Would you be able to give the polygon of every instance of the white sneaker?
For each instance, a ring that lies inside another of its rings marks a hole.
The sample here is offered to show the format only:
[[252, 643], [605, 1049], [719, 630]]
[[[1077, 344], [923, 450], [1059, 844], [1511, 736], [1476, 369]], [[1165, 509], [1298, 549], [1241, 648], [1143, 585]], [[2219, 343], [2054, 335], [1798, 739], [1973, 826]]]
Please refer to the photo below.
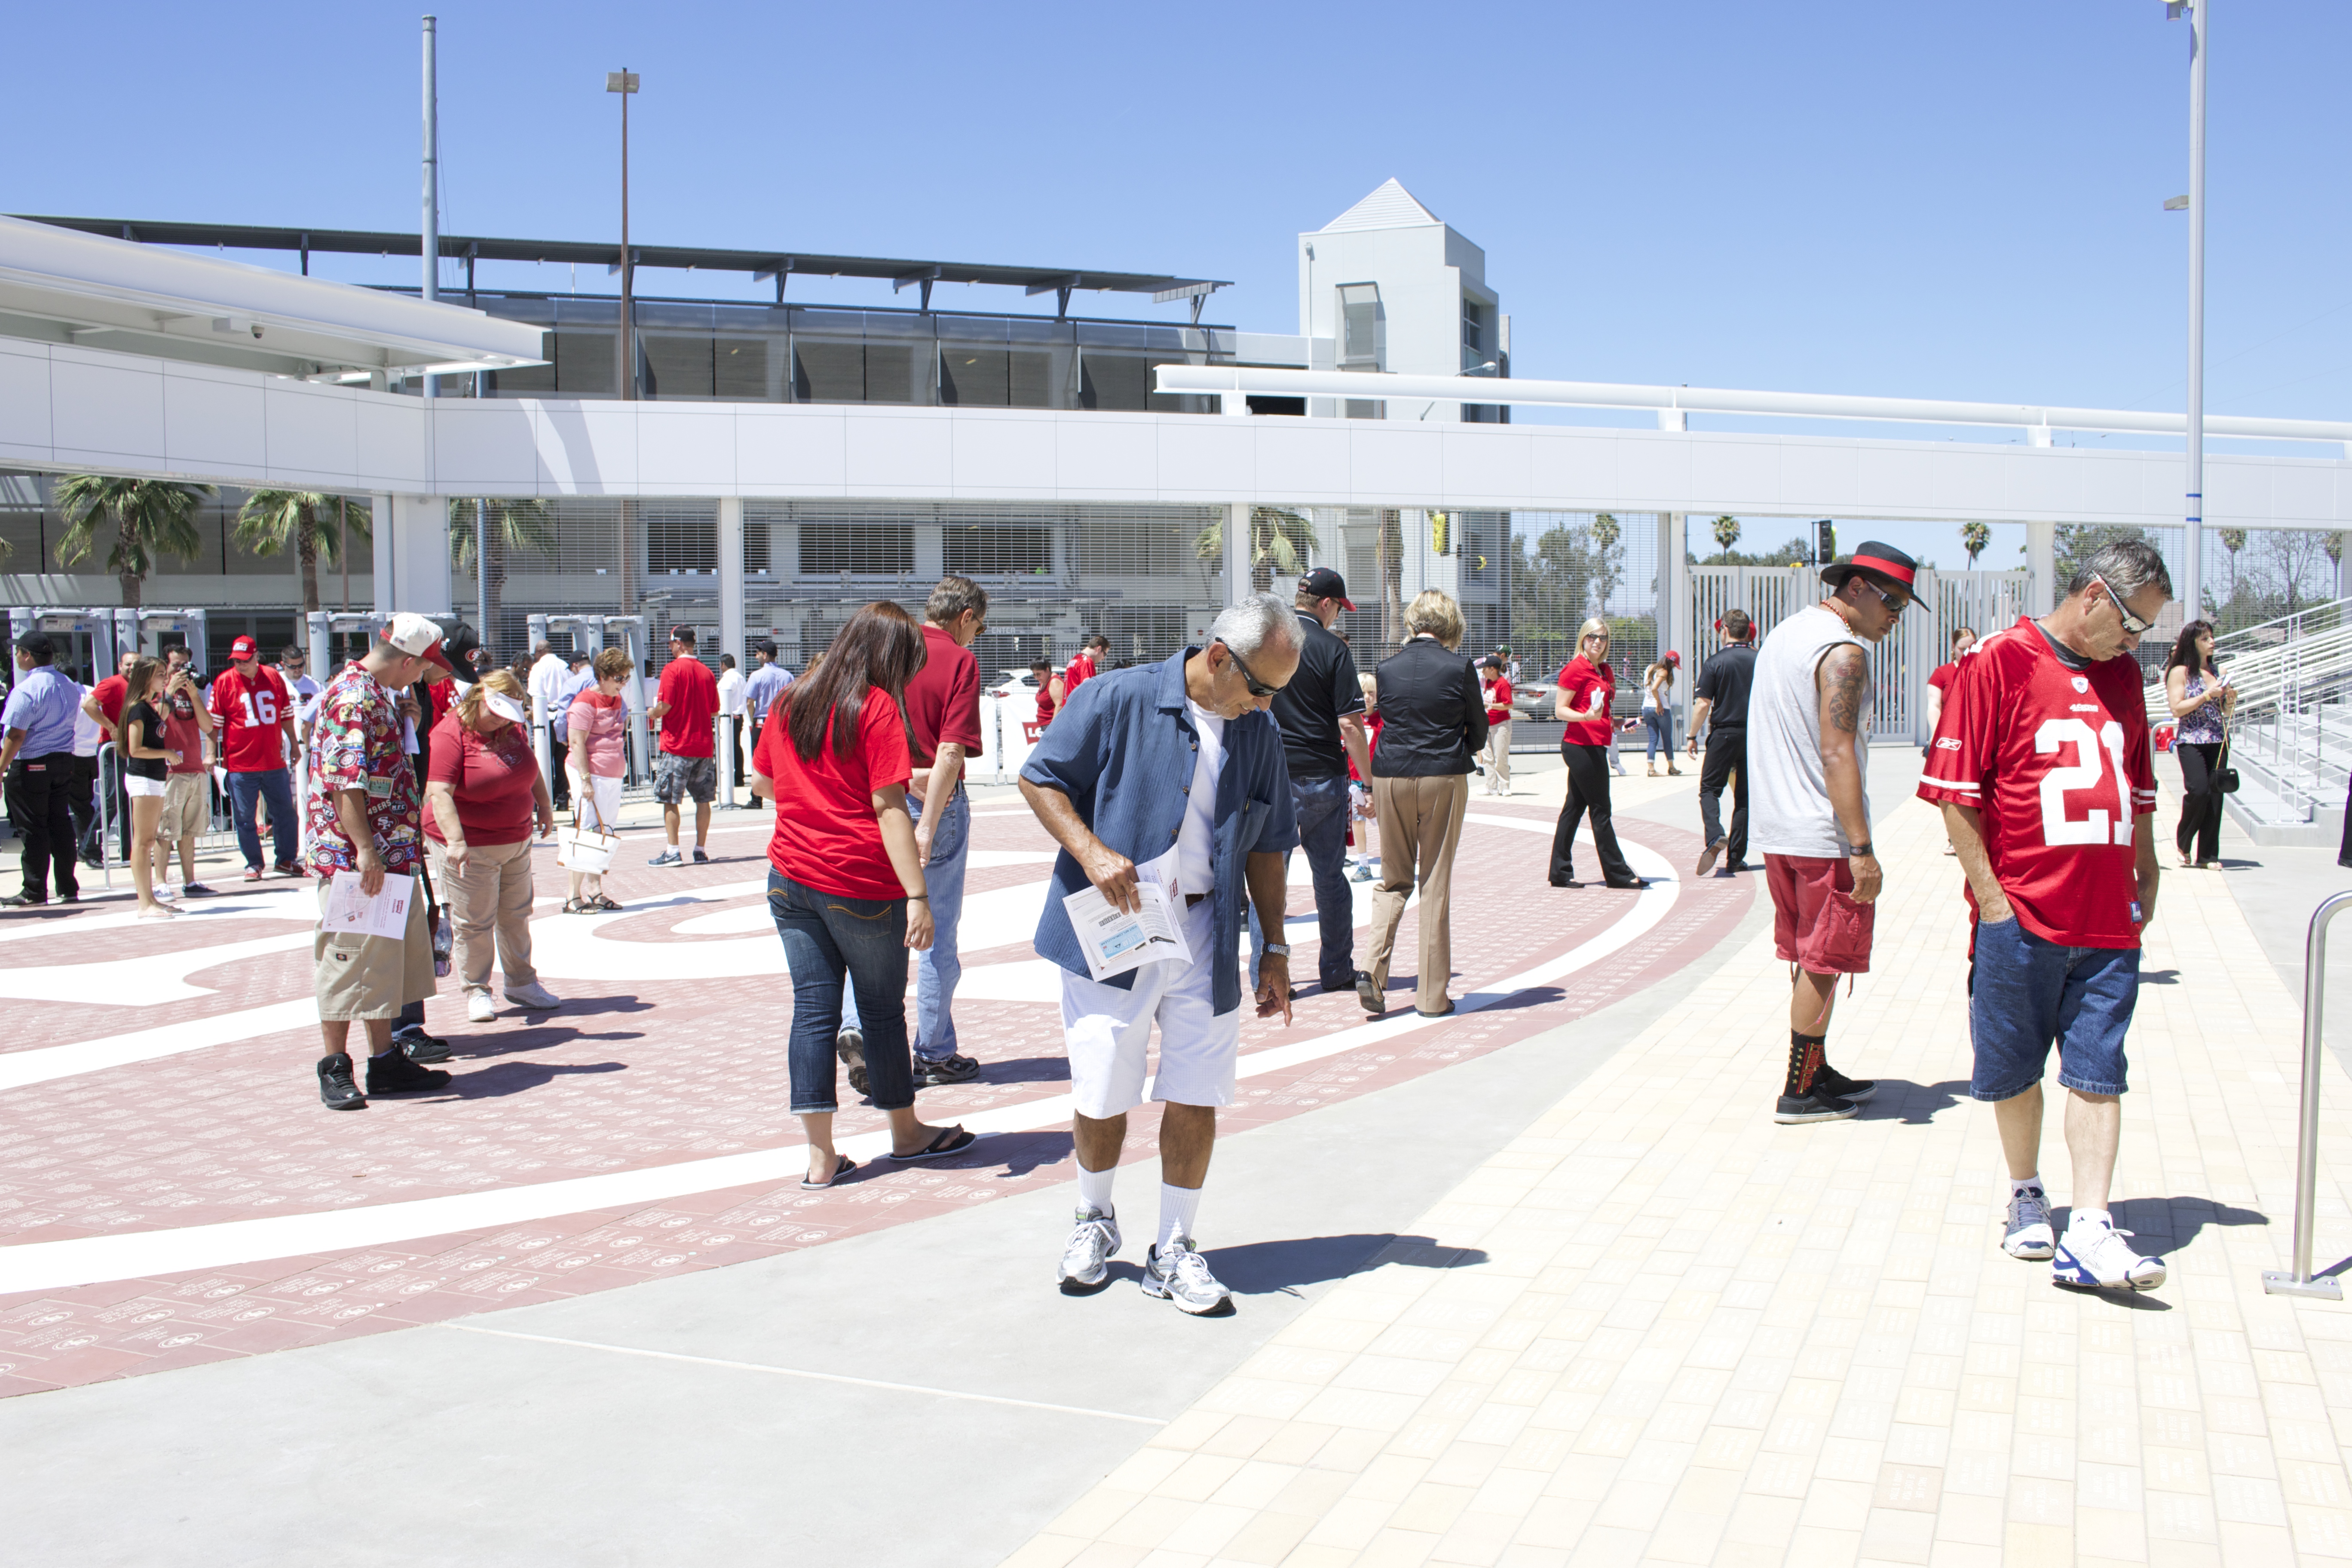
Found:
[[470, 1023], [488, 1023], [495, 1020], [496, 1009], [493, 999], [487, 991], [468, 992], [467, 998], [467, 1016]]
[[540, 1011], [553, 1010], [561, 1005], [561, 999], [536, 982], [520, 985], [509, 984], [504, 986], [504, 996], [509, 1003], [530, 1010]]
[[2139, 1291], [2160, 1288], [2168, 1274], [2163, 1259], [2140, 1256], [2125, 1240], [2134, 1233], [2095, 1222], [2071, 1223], [2063, 1241], [2055, 1247], [2053, 1283], [2075, 1289], [2116, 1289]]
[[1164, 1255], [1155, 1247], [1149, 1248], [1140, 1287], [1147, 1296], [1172, 1300], [1181, 1310], [1193, 1315], [1208, 1314], [1230, 1308], [1230, 1294], [1214, 1278], [1189, 1237], [1179, 1238]]
[[1063, 1293], [1070, 1295], [1089, 1294], [1108, 1284], [1107, 1261], [1118, 1251], [1123, 1242], [1115, 1217], [1088, 1207], [1076, 1212], [1075, 1227], [1066, 1245], [1056, 1279]]
[[2048, 1260], [2053, 1256], [2054, 1236], [2045, 1194], [2040, 1186], [2030, 1186], [2013, 1193], [2009, 1204], [2002, 1248], [2010, 1257], [2031, 1260]]

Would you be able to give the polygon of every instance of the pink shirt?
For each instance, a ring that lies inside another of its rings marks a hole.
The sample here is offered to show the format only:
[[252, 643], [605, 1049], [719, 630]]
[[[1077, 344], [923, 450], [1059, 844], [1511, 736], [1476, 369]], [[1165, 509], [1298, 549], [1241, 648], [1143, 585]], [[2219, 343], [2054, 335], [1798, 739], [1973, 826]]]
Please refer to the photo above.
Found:
[[574, 752], [585, 746], [591, 776], [619, 777], [625, 773], [625, 734], [628, 710], [625, 699], [591, 688], [577, 694], [566, 714], [567, 737]]

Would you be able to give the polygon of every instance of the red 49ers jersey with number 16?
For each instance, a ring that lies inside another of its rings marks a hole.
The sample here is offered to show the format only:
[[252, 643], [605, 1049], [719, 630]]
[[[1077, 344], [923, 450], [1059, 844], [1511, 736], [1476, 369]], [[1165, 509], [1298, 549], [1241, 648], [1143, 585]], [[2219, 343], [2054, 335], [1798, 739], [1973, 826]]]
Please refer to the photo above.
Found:
[[2077, 671], [2060, 660], [2032, 620], [2021, 617], [2015, 626], [1986, 640], [1963, 661], [1949, 683], [1917, 794], [1924, 801], [1979, 808], [1992, 872], [2026, 931], [2072, 948], [2133, 948], [2140, 944], [2134, 837], [2137, 817], [2155, 812], [2155, 783], [2140, 671], [2135, 658], [2118, 657]]

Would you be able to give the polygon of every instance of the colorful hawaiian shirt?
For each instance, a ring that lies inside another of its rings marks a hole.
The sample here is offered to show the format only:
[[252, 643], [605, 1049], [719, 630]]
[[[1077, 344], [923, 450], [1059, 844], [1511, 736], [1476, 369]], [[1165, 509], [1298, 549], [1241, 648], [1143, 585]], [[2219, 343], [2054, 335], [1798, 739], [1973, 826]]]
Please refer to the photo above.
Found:
[[365, 789], [369, 821], [385, 869], [394, 873], [415, 873], [425, 858], [421, 831], [420, 795], [414, 766], [404, 747], [404, 726], [396, 694], [374, 679], [361, 664], [353, 661], [334, 677], [318, 699], [312, 742], [310, 778], [305, 805], [313, 870], [359, 869], [356, 850], [336, 817], [332, 795], [339, 790]]

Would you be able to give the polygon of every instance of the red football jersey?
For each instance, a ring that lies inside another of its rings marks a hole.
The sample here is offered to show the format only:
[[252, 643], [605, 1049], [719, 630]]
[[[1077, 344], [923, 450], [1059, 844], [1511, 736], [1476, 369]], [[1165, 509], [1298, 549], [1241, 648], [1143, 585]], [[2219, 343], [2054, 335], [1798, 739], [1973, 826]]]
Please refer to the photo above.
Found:
[[1097, 674], [1091, 653], [1082, 652], [1071, 659], [1065, 668], [1063, 674], [1065, 688], [1065, 705], [1085, 680]]
[[2119, 657], [2076, 672], [2060, 660], [2029, 618], [1979, 644], [1947, 687], [1939, 721], [1917, 793], [1923, 800], [1979, 808], [1992, 870], [2024, 929], [2047, 941], [2073, 947], [2128, 948], [2141, 944], [2134, 841], [2136, 819], [2157, 809], [2149, 731], [2137, 661]]
[[252, 677], [242, 676], [232, 667], [216, 677], [210, 688], [208, 707], [221, 722], [220, 743], [223, 766], [230, 773], [264, 772], [287, 767], [281, 721], [290, 715], [292, 704], [287, 687], [275, 668], [257, 664]]

